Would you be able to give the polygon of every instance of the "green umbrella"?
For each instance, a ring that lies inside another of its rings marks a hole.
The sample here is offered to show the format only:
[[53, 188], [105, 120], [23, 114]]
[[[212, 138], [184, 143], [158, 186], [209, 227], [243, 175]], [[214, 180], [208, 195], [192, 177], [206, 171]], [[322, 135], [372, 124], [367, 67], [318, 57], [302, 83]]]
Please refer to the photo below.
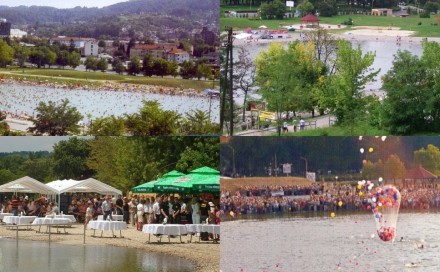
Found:
[[192, 187], [193, 191], [198, 192], [204, 192], [219, 193], [220, 191], [220, 175], [218, 174], [216, 175], [209, 176], [203, 175], [199, 175], [194, 178]]
[[168, 193], [191, 193], [192, 189], [192, 178], [188, 176], [180, 176], [182, 177], [165, 178], [158, 182], [154, 185], [154, 190], [161, 192]]
[[209, 167], [204, 167], [198, 168], [190, 172], [190, 174], [194, 174], [209, 175], [219, 175], [220, 173], [219, 171]]
[[154, 189], [156, 189], [155, 184], [161, 182], [162, 182], [168, 179], [173, 179], [184, 175], [184, 174], [175, 170], [173, 170], [163, 175], [162, 177], [157, 179], [158, 180], [148, 182], [137, 186], [131, 189], [133, 192], [138, 193], [150, 193], [157, 192], [159, 191]]

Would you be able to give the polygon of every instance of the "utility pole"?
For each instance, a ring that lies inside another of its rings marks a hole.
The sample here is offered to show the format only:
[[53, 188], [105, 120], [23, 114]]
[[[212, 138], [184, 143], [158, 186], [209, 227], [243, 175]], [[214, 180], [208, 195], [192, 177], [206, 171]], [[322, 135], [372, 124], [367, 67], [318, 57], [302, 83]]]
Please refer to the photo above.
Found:
[[225, 122], [225, 112], [226, 114], [225, 108], [227, 101], [226, 94], [229, 90], [229, 99], [230, 111], [229, 129], [228, 133], [231, 137], [233, 134], [233, 112], [234, 108], [233, 95], [233, 36], [233, 32], [232, 27], [226, 27], [227, 35], [227, 41], [222, 45], [226, 50], [226, 56], [224, 68], [224, 74], [221, 91], [222, 93], [221, 109], [220, 116], [220, 120], [221, 132], [222, 134]]

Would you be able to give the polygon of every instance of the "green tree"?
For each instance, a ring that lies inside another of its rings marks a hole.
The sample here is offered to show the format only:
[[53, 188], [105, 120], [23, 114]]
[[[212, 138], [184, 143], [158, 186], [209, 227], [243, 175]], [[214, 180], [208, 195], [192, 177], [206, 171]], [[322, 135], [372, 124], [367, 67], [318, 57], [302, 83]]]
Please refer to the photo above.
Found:
[[15, 48], [15, 53], [14, 57], [18, 60], [19, 67], [23, 68], [25, 66], [25, 62], [29, 59], [30, 51], [27, 47], [18, 45]]
[[265, 3], [261, 4], [260, 9], [260, 15], [262, 19], [283, 19], [285, 14], [285, 3], [280, 0], [275, 0], [270, 3]]
[[327, 1], [323, 1], [316, 4], [316, 7], [318, 11], [320, 16], [327, 17], [331, 17], [335, 15], [337, 15], [337, 4], [335, 0], [325, 0]]
[[106, 59], [103, 58], [99, 59], [99, 60], [97, 64], [97, 69], [101, 71], [101, 72], [105, 72], [108, 68], [108, 61]]
[[126, 121], [125, 119], [126, 127], [127, 131], [136, 136], [147, 136], [170, 135], [175, 134], [178, 128], [178, 122], [180, 117], [178, 113], [174, 111], [168, 110], [163, 110], [160, 106], [159, 102], [155, 101], [145, 101], [144, 99], [142, 108], [140, 108], [140, 112], [128, 115], [126, 115]]
[[310, 13], [313, 13], [314, 9], [315, 9], [312, 3], [307, 0], [304, 0], [302, 3], [297, 6], [297, 9], [300, 13], [301, 18], [302, 17]]
[[0, 67], [5, 67], [10, 64], [11, 64], [14, 56], [14, 49], [1, 39], [0, 40]]
[[167, 75], [168, 73], [168, 61], [167, 61], [163, 59], [157, 59], [156, 61], [155, 59], [153, 66], [153, 70], [155, 75], [160, 76], [162, 77]]
[[127, 71], [129, 75], [135, 75], [139, 74], [141, 70], [141, 66], [139, 58], [136, 56], [135, 56], [130, 59], [130, 64], [129, 62]]
[[353, 126], [363, 118], [366, 114], [366, 109], [368, 105], [369, 98], [363, 96], [363, 92], [365, 84], [373, 80], [379, 71], [372, 72], [370, 67], [374, 60], [375, 54], [371, 52], [367, 52], [363, 56], [360, 47], [353, 49], [350, 43], [343, 41], [339, 41], [338, 45], [337, 58], [334, 63], [336, 72], [329, 80], [329, 83], [320, 96], [321, 104], [325, 105], [337, 118], [338, 124]]
[[62, 50], [57, 57], [57, 59], [56, 61], [57, 65], [62, 66], [63, 68], [69, 64], [69, 59], [70, 55], [69, 51], [65, 50]]
[[206, 79], [211, 77], [212, 75], [212, 73], [211, 66], [208, 65], [204, 63], [202, 63], [197, 65], [197, 77], [199, 81], [202, 76], [206, 81]]
[[115, 72], [119, 74], [120, 74], [124, 73], [125, 69], [124, 65], [123, 64], [120, 60], [117, 60], [116, 65], [114, 67]]
[[78, 134], [80, 131], [78, 123], [83, 117], [76, 108], [69, 105], [69, 100], [66, 99], [61, 101], [61, 104], [58, 105], [54, 102], [50, 101], [46, 104], [45, 102], [40, 102], [35, 110], [37, 113], [36, 118], [32, 120], [34, 122], [34, 126], [29, 128], [29, 131], [37, 135], [47, 134], [50, 136], [61, 136], [71, 134]]
[[406, 169], [403, 163], [397, 155], [393, 154], [385, 161], [384, 166], [384, 178], [388, 180], [392, 179], [394, 181], [397, 179], [402, 179], [406, 173]]
[[93, 173], [93, 170], [89, 169], [87, 165], [87, 159], [89, 155], [90, 151], [88, 140], [84, 139], [80, 139], [76, 137], [72, 137], [65, 141], [61, 141], [54, 145], [53, 152], [51, 157], [53, 161], [53, 171], [55, 176], [59, 179], [85, 179], [91, 177]]
[[88, 56], [85, 61], [84, 64], [86, 68], [86, 70], [91, 70], [96, 71], [98, 68], [98, 59], [93, 56]]
[[181, 65], [180, 72], [180, 76], [184, 79], [190, 79], [196, 76], [196, 68], [195, 63], [191, 60], [187, 61], [183, 61], [183, 62]]
[[250, 52], [244, 47], [240, 47], [238, 50], [238, 61], [234, 65], [234, 90], [242, 90], [244, 94], [243, 108], [242, 121], [245, 122], [245, 116], [247, 99], [248, 93], [255, 84], [256, 71], [256, 67], [253, 58], [250, 56]]
[[112, 115], [113, 116], [98, 118], [94, 120], [93, 121], [91, 126], [89, 129], [89, 134], [95, 136], [122, 136], [124, 133], [125, 128], [125, 124], [124, 119], [120, 117], [116, 117]]
[[209, 114], [201, 110], [196, 110], [189, 113], [186, 113], [186, 117], [183, 121], [183, 126], [182, 124], [184, 134], [193, 135], [197, 135], [216, 134], [220, 133], [219, 125], [211, 122]]
[[416, 151], [414, 151], [414, 165], [416, 166], [421, 165], [426, 169], [436, 175], [440, 175], [440, 149], [437, 147], [431, 144], [429, 144], [426, 148], [422, 148]]
[[72, 67], [74, 69], [80, 65], [81, 63], [80, 57], [81, 57], [79, 53], [75, 51], [74, 51], [69, 54], [68, 65]]
[[154, 61], [154, 60], [151, 54], [145, 54], [143, 59], [142, 66], [142, 71], [144, 75], [144, 76], [148, 76], [151, 77], [154, 73], [153, 67]]
[[205, 166], [210, 167], [215, 169], [219, 169], [220, 147], [219, 139], [216, 137], [204, 137], [200, 138], [196, 138], [192, 146], [187, 146], [184, 151], [180, 154], [180, 158], [175, 168], [179, 171], [188, 172], [201, 167]]
[[167, 74], [172, 76], [175, 77], [179, 75], [178, 68], [179, 66], [177, 62], [168, 62], [167, 65]]

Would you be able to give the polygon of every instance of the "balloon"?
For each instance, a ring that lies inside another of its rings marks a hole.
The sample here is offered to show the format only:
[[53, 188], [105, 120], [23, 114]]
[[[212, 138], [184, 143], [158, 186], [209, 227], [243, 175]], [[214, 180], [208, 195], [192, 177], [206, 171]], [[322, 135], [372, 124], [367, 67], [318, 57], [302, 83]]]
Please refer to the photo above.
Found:
[[366, 165], [367, 161], [365, 160], [362, 161], [363, 165]]
[[340, 208], [343, 204], [343, 202], [341, 201], [340, 202], [339, 200], [338, 205]]
[[229, 215], [232, 217], [234, 217], [234, 215], [235, 215], [233, 211], [230, 211]]
[[383, 142], [386, 140], [387, 136], [382, 136], [381, 139]]
[[364, 148], [360, 148], [360, 153], [364, 154], [362, 153], [364, 153]]
[[363, 192], [359, 192], [359, 196], [363, 196]]
[[362, 141], [363, 137], [364, 136], [359, 136], [359, 141]]
[[383, 178], [381, 177], [379, 177], [378, 181], [381, 182], [383, 181]]
[[375, 150], [371, 147], [369, 149], [370, 154], [371, 153]]
[[358, 190], [362, 189], [362, 185], [360, 184], [358, 184], [357, 187], [357, 189], [360, 189]]
[[401, 199], [401, 195], [397, 188], [391, 185], [387, 185], [383, 187], [377, 187], [372, 194], [374, 196], [372, 199], [372, 209], [374, 217], [376, 224], [376, 230], [379, 237], [382, 241], [394, 241], [396, 234], [396, 227], [398, 215]]
[[331, 218], [334, 218], [335, 217], [335, 213], [333, 212], [330, 214]]

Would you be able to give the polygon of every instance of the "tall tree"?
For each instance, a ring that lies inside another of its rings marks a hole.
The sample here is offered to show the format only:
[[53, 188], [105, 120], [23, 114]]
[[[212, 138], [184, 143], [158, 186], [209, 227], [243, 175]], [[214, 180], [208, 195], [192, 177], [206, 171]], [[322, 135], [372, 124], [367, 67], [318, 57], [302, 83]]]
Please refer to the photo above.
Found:
[[0, 67], [5, 67], [10, 64], [11, 64], [14, 56], [14, 49], [1, 39], [0, 40]]
[[244, 95], [243, 107], [242, 120], [244, 123], [245, 119], [246, 106], [248, 93], [255, 84], [256, 70], [256, 66], [253, 60], [250, 55], [249, 51], [243, 46], [238, 49], [238, 61], [234, 65], [235, 69], [234, 70], [234, 89], [243, 91]]
[[65, 99], [58, 105], [54, 102], [50, 101], [46, 104], [45, 102], [40, 102], [35, 110], [37, 113], [36, 118], [31, 120], [34, 122], [34, 126], [29, 128], [29, 131], [37, 135], [47, 134], [50, 136], [62, 136], [70, 134], [77, 134], [80, 132], [80, 128], [78, 124], [83, 117], [76, 108], [69, 105], [69, 100]]
[[52, 156], [53, 164], [54, 164], [53, 168], [54, 174], [57, 178], [62, 179], [85, 179], [91, 177], [93, 174], [93, 170], [89, 169], [87, 165], [87, 159], [90, 152], [90, 148], [88, 142], [89, 140], [84, 139], [80, 139], [76, 137], [72, 137], [65, 141], [61, 141], [54, 145]]

